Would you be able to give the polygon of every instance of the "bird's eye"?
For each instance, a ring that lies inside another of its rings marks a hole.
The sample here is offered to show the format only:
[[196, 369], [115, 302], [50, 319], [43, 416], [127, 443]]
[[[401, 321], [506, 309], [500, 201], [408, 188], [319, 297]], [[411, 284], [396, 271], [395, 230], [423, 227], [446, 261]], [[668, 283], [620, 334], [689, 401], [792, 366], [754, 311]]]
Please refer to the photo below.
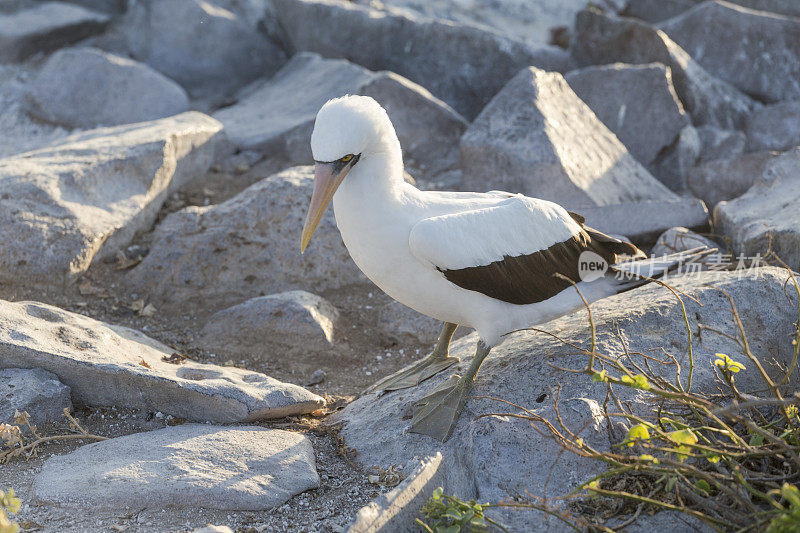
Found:
[[345, 162], [345, 163], [350, 161], [353, 157], [353, 155], [352, 154], [348, 154], [341, 158], [340, 161]]

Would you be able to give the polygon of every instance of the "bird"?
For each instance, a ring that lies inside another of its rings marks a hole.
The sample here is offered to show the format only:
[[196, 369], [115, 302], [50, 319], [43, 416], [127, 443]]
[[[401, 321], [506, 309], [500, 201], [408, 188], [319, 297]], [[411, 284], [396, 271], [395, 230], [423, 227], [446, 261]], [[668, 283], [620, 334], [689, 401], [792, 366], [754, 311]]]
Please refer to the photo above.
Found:
[[483, 360], [507, 333], [558, 318], [599, 299], [629, 290], [674, 267], [675, 259], [649, 262], [646, 276], [624, 267], [647, 257], [637, 246], [586, 226], [584, 218], [551, 201], [501, 191], [477, 192], [422, 191], [405, 180], [401, 145], [388, 114], [376, 100], [368, 96], [348, 95], [327, 101], [317, 113], [310, 141], [314, 162], [314, 186], [300, 240], [301, 254], [305, 250], [331, 201], [340, 235], [353, 261], [368, 278], [390, 297], [422, 314], [444, 322], [435, 347], [426, 358], [376, 384], [372, 389], [382, 393], [415, 386], [460, 361], [449, 354], [449, 345], [457, 326], [475, 329], [478, 337], [475, 356], [464, 375], [453, 375], [413, 405], [410, 431], [445, 441], [451, 436]]

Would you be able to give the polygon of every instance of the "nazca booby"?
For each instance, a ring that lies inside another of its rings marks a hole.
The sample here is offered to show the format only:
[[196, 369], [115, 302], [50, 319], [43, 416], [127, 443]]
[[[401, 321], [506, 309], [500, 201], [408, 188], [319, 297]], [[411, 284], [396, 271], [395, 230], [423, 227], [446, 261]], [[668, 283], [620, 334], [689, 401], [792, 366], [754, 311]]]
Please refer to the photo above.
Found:
[[[505, 333], [551, 320], [584, 306], [573, 282], [589, 302], [627, 290], [642, 282], [640, 277], [621, 281], [610, 272], [593, 281], [581, 280], [578, 260], [585, 251], [612, 266], [622, 257], [646, 257], [637, 247], [585, 226], [583, 218], [552, 202], [499, 191], [485, 193], [422, 191], [404, 181], [401, 146], [387, 113], [372, 97], [347, 96], [329, 101], [318, 112], [310, 142], [315, 163], [314, 188], [301, 238], [301, 253], [306, 247], [332, 199], [336, 222], [351, 257], [366, 276], [392, 298], [444, 323], [436, 348], [427, 358], [377, 384], [376, 388], [385, 391], [413, 386], [459, 361], [448, 355], [449, 342], [458, 325], [474, 328], [479, 337], [475, 359], [463, 377], [454, 376], [416, 404], [410, 430], [445, 441], [450, 436], [481, 363]], [[672, 262], [650, 263], [650, 276], [666, 270]]]

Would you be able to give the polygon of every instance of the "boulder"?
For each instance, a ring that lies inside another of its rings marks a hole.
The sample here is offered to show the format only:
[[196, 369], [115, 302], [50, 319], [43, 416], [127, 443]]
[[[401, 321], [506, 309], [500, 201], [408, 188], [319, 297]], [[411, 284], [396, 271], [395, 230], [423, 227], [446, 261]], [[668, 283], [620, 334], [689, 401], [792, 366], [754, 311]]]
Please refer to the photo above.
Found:
[[461, 140], [461, 164], [465, 189], [482, 191], [499, 189], [522, 193], [558, 202], [570, 207], [603, 205], [644, 200], [667, 200], [677, 198], [631, 156], [622, 144], [575, 94], [560, 74], [544, 72], [530, 66], [519, 72], [490, 103], [466, 131]]
[[684, 227], [673, 227], [663, 233], [657, 240], [649, 255], [657, 257], [694, 249], [701, 247], [720, 250], [720, 246], [712, 240], [694, 232]]
[[396, 301], [393, 300], [377, 308], [377, 319], [378, 327], [392, 340], [402, 344], [426, 344], [432, 347], [436, 342], [442, 326], [441, 322], [420, 313]]
[[90, 36], [101, 31], [108, 25], [110, 18], [106, 15], [74, 5], [60, 2], [43, 2], [14, 13], [4, 14], [0, 12], [0, 63], [21, 61], [39, 52], [46, 53]]
[[674, 199], [645, 201], [579, 208], [578, 213], [585, 217], [587, 225], [607, 234], [622, 235], [637, 241], [647, 241], [654, 238], [671, 227], [682, 225], [693, 229], [702, 229], [708, 227], [708, 210], [701, 200], [694, 198], [679, 198]]
[[78, 5], [88, 9], [112, 15], [118, 15], [124, 12], [127, 6], [127, 0], [58, 0], [60, 1]]
[[663, 183], [672, 190], [681, 194], [685, 195], [687, 190], [687, 173], [696, 163], [702, 149], [701, 140], [697, 128], [687, 124], [681, 131], [673, 143], [669, 146], [664, 148], [648, 166], [649, 170]]
[[743, 153], [726, 159], [717, 159], [700, 165], [689, 170], [687, 180], [688, 187], [694, 195], [702, 199], [711, 209], [721, 201], [733, 199], [745, 193], [760, 177], [768, 164], [777, 154], [770, 152]]
[[800, 199], [800, 148], [796, 148], [769, 162], [760, 179], [744, 194], [733, 200], [719, 203], [714, 210], [714, 223], [718, 231], [729, 238], [735, 253], [750, 256], [758, 254], [764, 255], [769, 249], [796, 271], [800, 269], [800, 214], [796, 208]]
[[280, 506], [294, 495], [319, 486], [320, 480], [316, 470], [314, 450], [309, 439], [299, 433], [253, 426], [228, 427], [196, 424], [186, 424], [129, 435], [86, 445], [70, 453], [48, 459], [34, 480], [33, 489], [39, 500], [64, 505], [107, 509], [185, 507], [227, 510], [262, 510]]
[[30, 422], [35, 425], [39, 425], [55, 420], [61, 419], [65, 408], [72, 408], [70, 397], [70, 388], [59, 381], [57, 376], [40, 368], [27, 369], [13, 368], [0, 369], [0, 424], [7, 423], [12, 424], [16, 411], [28, 413]]
[[334, 332], [339, 313], [333, 305], [323, 298], [314, 294], [298, 290], [254, 298], [214, 314], [202, 329], [199, 341], [205, 349], [227, 354], [248, 355], [256, 359], [268, 360], [276, 356], [312, 354], [331, 350], [334, 342]]
[[211, 164], [222, 126], [216, 120], [197, 112], [188, 113], [150, 122], [92, 130], [70, 136], [51, 146], [0, 160], [0, 282], [44, 283], [53, 284], [68, 282], [87, 270], [93, 259], [111, 256], [129, 244], [135, 233], [150, 227], [167, 196], [177, 188], [204, 174]]
[[722, 1], [709, 0], [682, 14], [661, 24], [660, 28], [711, 74], [729, 83], [745, 93], [766, 101], [795, 100], [800, 99], [800, 19], [775, 15], [765, 12], [755, 11]]
[[131, 4], [122, 27], [129, 48], [134, 58], [144, 62], [182, 85], [192, 97], [221, 100], [224, 96], [261, 77], [273, 75], [285, 61], [285, 54], [278, 46], [263, 36], [237, 13], [225, 8], [215, 0], [142, 0]]
[[205, 207], [190, 207], [169, 215], [155, 230], [150, 252], [140, 264], [129, 272], [125, 284], [134, 291], [146, 295], [159, 308], [180, 310], [190, 307], [198, 311], [217, 311], [251, 298], [292, 289], [320, 291], [366, 280], [351, 259], [342, 241], [331, 208], [326, 212], [305, 254], [299, 254], [299, 237], [313, 187], [313, 167], [293, 167], [259, 182], [224, 203]]
[[670, 67], [675, 89], [695, 125], [712, 125], [725, 128], [734, 128], [742, 124], [755, 104], [751, 99], [729, 84], [712, 76], [682, 48], [663, 32], [641, 21], [601, 13], [595, 10], [583, 10], [577, 15], [575, 33], [570, 50], [576, 61], [581, 65], [599, 65], [617, 62], [637, 64], [659, 62]]
[[60, 50], [50, 57], [30, 87], [29, 98], [31, 105], [30, 111], [36, 118], [71, 128], [90, 128], [148, 121], [182, 113], [190, 108], [187, 93], [179, 85], [143, 64], [92, 48]]
[[[414, 388], [358, 398], [333, 418], [343, 424], [341, 432], [347, 446], [358, 450], [357, 460], [364, 465], [404, 464], [413, 457], [429, 457], [441, 451], [444, 491], [462, 498], [498, 502], [526, 492], [550, 499], [565, 495], [607, 468], [605, 464], [564, 451], [555, 440], [531, 427], [529, 421], [500, 416], [476, 417], [517, 410], [485, 396], [503, 399], [524, 407], [556, 424], [552, 392], [558, 385], [560, 412], [565, 424], [595, 449], [608, 452], [625, 434], [610, 430], [602, 411], [607, 387], [585, 374], [568, 372], [561, 368], [582, 369], [588, 357], [576, 354], [575, 344], [589, 350], [590, 330], [585, 310], [536, 326], [563, 339], [563, 343], [543, 332], [527, 331], [510, 334], [485, 360], [451, 438], [445, 444], [426, 436], [405, 431], [410, 422], [403, 418], [408, 406], [442, 383], [451, 374], [465, 371], [475, 350], [475, 334], [454, 342], [452, 352], [463, 361]], [[712, 361], [717, 351], [744, 362], [727, 297], [716, 289], [723, 289], [733, 297], [744, 322], [751, 350], [769, 364], [766, 372], [780, 376], [793, 357], [791, 335], [796, 334], [797, 298], [793, 293], [788, 301], [783, 288], [788, 276], [785, 270], [771, 267], [749, 272], [706, 272], [670, 278], [670, 285], [698, 299], [703, 305], [683, 297], [692, 332], [701, 324], [724, 333], [693, 336], [694, 368], [692, 390], [715, 394], [718, 386]], [[599, 350], [614, 358], [668, 351], [682, 362], [684, 384], [688, 369], [686, 328], [681, 307], [673, 293], [664, 287], [653, 284], [596, 302], [592, 308]], [[550, 531], [550, 525], [540, 512], [515, 509], [493, 515], [510, 531]], [[644, 416], [652, 417], [652, 405], [636, 390], [614, 387], [622, 403]], [[747, 370], [736, 375], [739, 391], [755, 392], [764, 388], [760, 376], [745, 363]], [[675, 366], [654, 368], [669, 381], [675, 380]]]
[[712, 126], [702, 126], [696, 129], [700, 146], [697, 159], [693, 164], [699, 164], [720, 159], [727, 159], [738, 155], [744, 152], [747, 138], [743, 132], [736, 130], [723, 129]]
[[754, 110], [747, 120], [745, 126], [745, 132], [747, 136], [747, 147], [749, 151], [770, 150], [785, 151], [800, 145], [800, 100], [791, 102], [784, 102], [770, 105]]
[[45, 304], [33, 302], [8, 302], [0, 300], [0, 368], [42, 368], [58, 376], [59, 380], [70, 387], [73, 401], [79, 405], [156, 410], [191, 420], [227, 423], [257, 420], [309, 413], [324, 405], [324, 399], [298, 386], [280, 382], [263, 374], [241, 369], [186, 361], [176, 364], [164, 360], [173, 358], [174, 350], [132, 329], [108, 324]]
[[619, 14], [626, 17], [634, 17], [649, 23], [656, 23], [674, 17], [695, 6], [698, 0], [628, 0], [627, 4]]
[[466, 121], [446, 104], [433, 96], [424, 88], [396, 74], [389, 72], [372, 72], [345, 60], [327, 59], [313, 53], [300, 53], [293, 57], [278, 74], [255, 90], [249, 89], [236, 105], [215, 112], [214, 117], [222, 122], [229, 139], [241, 150], [255, 150], [269, 156], [284, 158], [290, 165], [314, 163], [309, 142], [316, 114], [327, 100], [347, 94], [359, 94], [372, 96], [387, 110], [400, 139], [406, 163], [415, 168], [422, 168], [431, 174], [437, 174], [456, 166], [458, 157], [458, 140], [467, 126]]
[[333, 0], [273, 0], [276, 8], [275, 13], [285, 38], [293, 50], [317, 52], [326, 57], [344, 58], [372, 70], [388, 70], [399, 74], [425, 87], [468, 119], [473, 119], [497, 91], [523, 67], [533, 65], [548, 70], [568, 71], [571, 62], [565, 52], [554, 47], [536, 46], [508, 38], [484, 28], [382, 11]]
[[731, 4], [736, 4], [753, 10], [764, 11], [791, 17], [800, 17], [800, 5], [794, 0], [729, 0]]
[[690, 121], [672, 85], [670, 69], [662, 64], [629, 65], [617, 63], [611, 65], [587, 67], [567, 73], [564, 78], [576, 94], [617, 137], [637, 160], [645, 165], [651, 164], [664, 148], [672, 144], [680, 132]]

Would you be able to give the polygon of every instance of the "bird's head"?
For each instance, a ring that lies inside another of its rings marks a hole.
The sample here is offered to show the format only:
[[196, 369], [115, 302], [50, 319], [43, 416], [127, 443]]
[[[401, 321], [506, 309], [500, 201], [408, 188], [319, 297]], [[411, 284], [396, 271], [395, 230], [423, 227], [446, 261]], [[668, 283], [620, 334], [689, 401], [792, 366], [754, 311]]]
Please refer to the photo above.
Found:
[[325, 211], [332, 200], [336, 191], [347, 176], [358, 165], [363, 167], [378, 158], [398, 159], [402, 162], [400, 147], [394, 128], [385, 110], [372, 97], [349, 95], [328, 101], [318, 112], [311, 138], [311, 146], [315, 164], [315, 179], [313, 192], [301, 238], [301, 253], [305, 250]]

